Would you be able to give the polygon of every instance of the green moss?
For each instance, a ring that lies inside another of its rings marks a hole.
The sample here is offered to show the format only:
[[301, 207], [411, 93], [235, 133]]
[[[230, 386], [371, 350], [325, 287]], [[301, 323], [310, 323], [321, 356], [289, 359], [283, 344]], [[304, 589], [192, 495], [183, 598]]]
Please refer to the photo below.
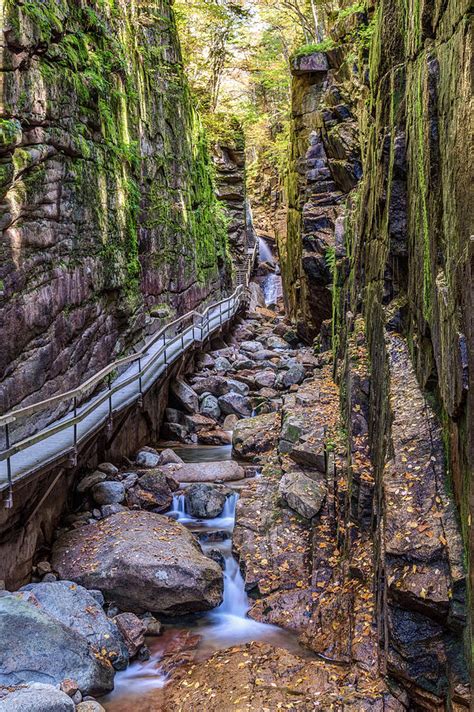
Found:
[[327, 38], [321, 42], [304, 45], [297, 49], [292, 56], [292, 59], [297, 59], [301, 57], [308, 56], [315, 53], [320, 52], [325, 52], [333, 49], [337, 46], [332, 38]]
[[22, 130], [20, 122], [15, 119], [0, 119], [0, 148], [4, 149], [15, 144], [21, 135]]

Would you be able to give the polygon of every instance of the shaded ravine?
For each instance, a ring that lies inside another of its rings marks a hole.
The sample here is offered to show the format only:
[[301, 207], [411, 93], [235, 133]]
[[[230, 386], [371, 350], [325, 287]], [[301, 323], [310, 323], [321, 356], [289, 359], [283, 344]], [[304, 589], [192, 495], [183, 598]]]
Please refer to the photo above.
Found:
[[[164, 626], [164, 635], [150, 643], [151, 658], [145, 662], [134, 661], [125, 671], [116, 674], [114, 692], [101, 701], [108, 712], [131, 712], [138, 709], [147, 709], [146, 704], [155, 705], [149, 709], [160, 709], [161, 693], [167, 682], [167, 676], [162, 670], [161, 665], [167, 645], [185, 631], [198, 636], [197, 659], [205, 659], [217, 651], [250, 642], [259, 641], [285, 648], [302, 656], [308, 656], [308, 652], [299, 645], [295, 636], [278, 627], [253, 620], [246, 615], [251, 606], [238, 563], [232, 554], [232, 536], [235, 524], [236, 506], [239, 495], [235, 493], [228, 496], [222, 514], [214, 519], [198, 519], [187, 513], [184, 494], [175, 495], [171, 509], [167, 513], [194, 533], [198, 538], [204, 553], [217, 552], [223, 557], [224, 573], [224, 583], [223, 600], [219, 607], [209, 612], [175, 619]], [[187, 462], [222, 461], [222, 451], [231, 448], [190, 446], [186, 448], [175, 448], [181, 456], [186, 453]]]

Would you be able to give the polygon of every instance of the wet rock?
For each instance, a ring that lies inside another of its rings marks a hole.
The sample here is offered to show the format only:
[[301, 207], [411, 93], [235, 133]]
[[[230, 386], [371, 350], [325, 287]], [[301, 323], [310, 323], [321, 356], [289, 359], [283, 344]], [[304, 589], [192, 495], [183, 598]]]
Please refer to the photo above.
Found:
[[232, 431], [239, 420], [239, 419], [236, 415], [232, 414], [226, 416], [223, 423], [223, 429], [226, 431]]
[[49, 583], [43, 582], [24, 586], [20, 591], [25, 593], [24, 598], [75, 632], [83, 636], [96, 650], [105, 650], [107, 659], [113, 664], [116, 669], [123, 669], [128, 664], [128, 656], [116, 627], [105, 614], [100, 601], [83, 587], [69, 581], [56, 581]]
[[199, 401], [196, 392], [187, 384], [181, 380], [175, 380], [170, 385], [170, 392], [172, 396], [183, 410], [190, 414], [197, 413], [199, 410]]
[[[187, 463], [166, 466], [166, 472], [174, 477], [179, 483], [200, 482], [236, 481], [244, 478], [245, 474], [243, 468], [235, 461], [227, 460], [229, 461], [192, 463]], [[164, 467], [161, 471], [165, 471]]]
[[222, 570], [226, 569], [225, 568], [225, 559], [222, 553], [219, 549], [214, 549], [214, 548], [206, 551], [206, 555], [217, 563], [218, 563]]
[[105, 659], [96, 656], [94, 649], [85, 637], [68, 627], [33, 603], [33, 596], [29, 601], [15, 595], [7, 595], [0, 598], [0, 637], [2, 644], [0, 651], [0, 683], [7, 686], [33, 682], [40, 682], [58, 685], [66, 678], [75, 678], [82, 692], [102, 694], [112, 690], [114, 673], [112, 665]]
[[25, 685], [0, 687], [0, 712], [74, 712], [75, 705], [72, 699], [64, 692], [53, 685], [40, 683], [31, 683]]
[[201, 519], [210, 519], [218, 517], [222, 512], [227, 496], [227, 492], [221, 488], [203, 483], [196, 483], [187, 488], [185, 492], [186, 510], [191, 516]]
[[178, 464], [184, 461], [170, 448], [166, 448], [161, 452], [160, 457], [160, 465], [164, 465], [172, 463]]
[[197, 542], [191, 533], [178, 523], [164, 516], [148, 512], [129, 511], [121, 513], [67, 534], [56, 541], [53, 549], [52, 564], [63, 578], [69, 578], [86, 587], [98, 589], [111, 598], [123, 609], [138, 613], [146, 611], [171, 615], [175, 615], [211, 609], [220, 603], [222, 595], [222, 573], [218, 565], [203, 555]]
[[209, 431], [201, 431], [198, 436], [198, 441], [200, 444], [217, 446], [222, 445], [227, 445], [231, 444], [232, 440], [231, 434], [225, 430], [217, 429]]
[[83, 494], [85, 493], [95, 485], [106, 480], [107, 476], [106, 474], [97, 470], [94, 472], [87, 475], [81, 479], [76, 488], [78, 493]]
[[159, 511], [166, 511], [171, 506], [173, 493], [179, 488], [178, 482], [169, 474], [164, 473], [160, 470], [150, 470], [138, 479], [137, 487], [132, 491], [130, 491], [128, 498], [129, 504], [138, 504], [145, 509], [155, 509]]
[[279, 423], [279, 417], [277, 413], [270, 413], [239, 421], [235, 427], [233, 434], [233, 449], [237, 458], [246, 459], [251, 459], [259, 457], [263, 454], [268, 452], [275, 447], [278, 435], [277, 427]]
[[78, 682], [70, 678], [67, 678], [61, 682], [60, 687], [61, 691], [68, 695], [71, 699], [78, 691]]
[[100, 506], [110, 504], [119, 504], [125, 500], [125, 486], [120, 482], [103, 481], [93, 486], [92, 491], [92, 496], [96, 504]]
[[76, 712], [106, 712], [105, 708], [96, 700], [88, 700], [84, 701], [77, 705]]
[[197, 414], [192, 416], [186, 416], [185, 420], [185, 424], [189, 432], [195, 433], [199, 433], [203, 430], [208, 430], [213, 427], [215, 423], [214, 419], [202, 414]]
[[162, 631], [162, 625], [160, 621], [154, 616], [150, 613], [146, 613], [141, 618], [143, 622], [146, 627], [146, 636], [157, 637], [161, 635]]
[[122, 613], [114, 617], [114, 622], [123, 638], [130, 657], [134, 657], [138, 651], [143, 645], [145, 641], [145, 636], [147, 629], [145, 622], [132, 613]]
[[295, 511], [303, 517], [310, 519], [318, 514], [322, 506], [326, 496], [326, 484], [323, 477], [316, 479], [311, 478], [302, 473], [293, 472], [285, 474], [280, 483], [279, 488], [279, 493], [291, 509]]
[[119, 474], [119, 470], [116, 466], [111, 463], [107, 462], [98, 465], [97, 468], [98, 471], [103, 472], [109, 477], [113, 477]]
[[250, 416], [252, 412], [252, 408], [249, 400], [244, 396], [239, 393], [231, 392], [218, 398], [218, 404], [221, 411], [226, 415], [233, 414], [244, 418]]
[[212, 395], [207, 395], [203, 400], [201, 404], [200, 409], [201, 414], [208, 416], [212, 418], [217, 421], [221, 415], [221, 410], [218, 401], [216, 397]]
[[157, 466], [160, 461], [160, 457], [157, 451], [153, 452], [149, 450], [142, 450], [138, 452], [135, 460], [138, 467], [147, 468], [153, 468]]

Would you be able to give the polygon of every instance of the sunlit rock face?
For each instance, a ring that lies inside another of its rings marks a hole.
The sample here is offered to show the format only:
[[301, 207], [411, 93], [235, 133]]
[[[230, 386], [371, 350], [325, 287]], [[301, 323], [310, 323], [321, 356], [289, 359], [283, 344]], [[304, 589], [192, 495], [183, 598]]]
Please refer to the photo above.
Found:
[[2, 393], [0, 408], [5, 409], [74, 386], [163, 323], [152, 311], [172, 315], [190, 310], [209, 294], [218, 292], [227, 280], [226, 231], [211, 182], [206, 140], [192, 107], [184, 74], [170, 0], [120, 0], [114, 3], [47, 0], [42, 3], [2, 3], [2, 107], [0, 125], [1, 240], [0, 245], [0, 309], [3, 339], [0, 348], [0, 374]]

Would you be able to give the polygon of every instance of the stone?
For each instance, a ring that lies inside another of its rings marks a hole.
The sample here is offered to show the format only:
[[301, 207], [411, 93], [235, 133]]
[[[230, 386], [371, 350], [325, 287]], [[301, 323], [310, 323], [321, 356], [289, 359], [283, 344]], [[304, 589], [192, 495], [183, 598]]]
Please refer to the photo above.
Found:
[[276, 349], [283, 350], [288, 350], [288, 344], [286, 340], [278, 336], [274, 335], [266, 339], [266, 344], [268, 349], [272, 350]]
[[125, 500], [125, 487], [121, 482], [103, 481], [98, 483], [92, 487], [92, 496], [96, 504], [100, 506], [110, 504], [119, 504]]
[[60, 687], [61, 691], [68, 695], [71, 698], [75, 695], [78, 690], [78, 684], [76, 680], [69, 678], [67, 678], [61, 682]]
[[170, 383], [170, 394], [177, 402], [182, 409], [189, 414], [193, 414], [199, 412], [199, 401], [196, 392], [187, 384], [183, 381], [178, 379]]
[[270, 413], [239, 421], [236, 425], [233, 434], [233, 452], [237, 458], [245, 460], [263, 457], [276, 446], [278, 434], [277, 428], [279, 424], [279, 417], [277, 413]]
[[193, 381], [193, 388], [196, 392], [200, 396], [206, 393], [210, 393], [214, 396], [218, 397], [227, 393], [230, 389], [227, 378], [217, 375], [211, 375], [204, 378], [200, 377]]
[[181, 463], [184, 461], [170, 448], [165, 448], [160, 454], [160, 465], [164, 465], [172, 463]]
[[36, 566], [37, 572], [39, 576], [43, 576], [51, 572], [51, 565], [49, 561], [40, 561]]
[[253, 354], [257, 352], [262, 350], [262, 343], [258, 341], [243, 341], [240, 345], [240, 350], [247, 353]]
[[323, 477], [316, 479], [311, 478], [302, 473], [292, 472], [284, 475], [280, 482], [279, 489], [280, 495], [291, 508], [303, 517], [307, 519], [311, 519], [319, 513], [326, 497], [327, 488], [325, 480]]
[[300, 364], [296, 364], [292, 366], [286, 371], [282, 373], [279, 377], [279, 383], [282, 387], [287, 389], [291, 386], [297, 384], [301, 384], [305, 377], [305, 371], [304, 367]]
[[53, 685], [40, 683], [31, 683], [25, 685], [0, 687], [0, 712], [74, 712], [75, 705], [72, 699], [64, 692]]
[[260, 372], [255, 375], [255, 384], [257, 388], [264, 388], [271, 387], [275, 384], [276, 378], [275, 373], [271, 370], [265, 370]]
[[150, 613], [147, 613], [142, 616], [142, 620], [146, 627], [146, 636], [155, 637], [159, 637], [162, 633], [162, 625], [160, 621], [154, 616]]
[[252, 407], [249, 400], [244, 396], [239, 393], [231, 392], [218, 398], [218, 404], [221, 411], [225, 414], [234, 414], [243, 418], [248, 417], [252, 414]]
[[227, 383], [230, 391], [234, 391], [244, 396], [248, 395], [250, 389], [248, 385], [242, 380], [232, 379], [227, 379]]
[[138, 467], [147, 468], [154, 468], [159, 464], [160, 460], [160, 456], [156, 451], [152, 452], [148, 450], [140, 450], [137, 454], [135, 461]]
[[[127, 491], [133, 487], [134, 487], [139, 477], [137, 473], [125, 473], [123, 478], [122, 483], [126, 491]], [[160, 459], [160, 464], [161, 462], [161, 457]]]
[[185, 416], [185, 424], [189, 432], [195, 433], [199, 433], [203, 430], [208, 430], [213, 427], [215, 423], [214, 419], [202, 414], [198, 414], [191, 416]]
[[105, 518], [122, 511], [126, 510], [126, 506], [119, 504], [108, 504], [102, 506], [100, 511], [102, 518]]
[[230, 361], [226, 358], [222, 356], [219, 356], [219, 357], [215, 359], [214, 368], [216, 371], [221, 372], [226, 372], [232, 369], [232, 365]]
[[106, 712], [105, 708], [96, 700], [86, 700], [88, 701], [83, 701], [76, 706], [76, 712]]
[[217, 421], [221, 415], [221, 410], [218, 401], [216, 397], [212, 395], [207, 395], [203, 400], [201, 404], [200, 409], [201, 414], [208, 416], [212, 418]]
[[85, 493], [95, 485], [106, 480], [107, 476], [106, 474], [97, 470], [94, 472], [87, 475], [81, 479], [76, 488], [78, 493], [83, 494]]
[[252, 314], [261, 308], [265, 308], [266, 304], [264, 295], [262, 290], [260, 286], [255, 282], [251, 282], [249, 286], [249, 293], [250, 297], [249, 302], [249, 313]]
[[128, 498], [129, 504], [138, 504], [144, 509], [152, 509], [161, 512], [168, 510], [171, 506], [173, 494], [179, 487], [178, 482], [169, 474], [164, 473], [159, 468], [146, 473], [138, 479], [137, 486], [134, 490], [130, 491]]
[[160, 437], [164, 440], [175, 441], [183, 443], [187, 443], [191, 442], [191, 436], [186, 426], [175, 423], [169, 423], [165, 422], [162, 426], [160, 433]]
[[97, 591], [92, 593], [70, 581], [57, 581], [49, 583], [44, 582], [26, 585], [20, 590], [24, 594], [24, 598], [40, 608], [73, 631], [83, 636], [96, 650], [105, 650], [107, 659], [113, 664], [116, 669], [123, 669], [128, 664], [128, 656], [116, 627], [107, 617], [102, 607], [103, 600], [97, 600], [97, 595], [102, 595]]
[[231, 444], [232, 440], [231, 434], [225, 430], [217, 428], [209, 431], [201, 431], [198, 436], [198, 440], [199, 444], [216, 446], [223, 445], [227, 445]]
[[244, 469], [236, 462], [232, 460], [225, 460], [225, 461], [190, 463], [186, 463], [175, 465], [169, 465], [160, 469], [172, 475], [175, 479], [181, 483], [231, 481], [237, 481], [245, 478], [245, 474]]
[[186, 511], [192, 516], [201, 519], [212, 519], [217, 517], [221, 514], [225, 504], [228, 492], [214, 485], [199, 483], [190, 485], [185, 491]]
[[103, 472], [107, 475], [112, 477], [117, 475], [119, 474], [119, 470], [116, 466], [111, 463], [107, 462], [98, 465], [97, 468], [98, 471]]
[[114, 670], [110, 662], [104, 658], [96, 657], [95, 650], [84, 636], [68, 627], [59, 620], [33, 603], [33, 596], [28, 600], [24, 600], [25, 593], [18, 596], [13, 594], [0, 597], [0, 637], [2, 644], [0, 651], [0, 685], [14, 686], [23, 683], [40, 682], [58, 685], [66, 678], [75, 678], [81, 691], [88, 693], [103, 694], [113, 689]]
[[232, 414], [226, 416], [223, 423], [223, 429], [226, 431], [232, 431], [239, 420], [239, 419], [236, 415]]
[[196, 366], [199, 370], [204, 369], [211, 369], [214, 367], [215, 359], [207, 353], [203, 353], [199, 354], [196, 361]]
[[203, 555], [194, 536], [181, 524], [161, 515], [142, 511], [130, 511], [117, 514], [98, 522], [68, 533], [55, 542], [52, 555], [52, 565], [63, 578], [69, 578], [84, 586], [100, 590], [114, 601], [124, 610], [140, 613], [148, 611], [159, 614], [176, 615], [212, 609], [220, 603], [223, 589], [222, 572], [217, 564]]
[[134, 657], [138, 651], [143, 645], [145, 641], [145, 636], [147, 629], [145, 622], [132, 613], [122, 613], [114, 617], [114, 622], [122, 636], [128, 651], [130, 657]]

